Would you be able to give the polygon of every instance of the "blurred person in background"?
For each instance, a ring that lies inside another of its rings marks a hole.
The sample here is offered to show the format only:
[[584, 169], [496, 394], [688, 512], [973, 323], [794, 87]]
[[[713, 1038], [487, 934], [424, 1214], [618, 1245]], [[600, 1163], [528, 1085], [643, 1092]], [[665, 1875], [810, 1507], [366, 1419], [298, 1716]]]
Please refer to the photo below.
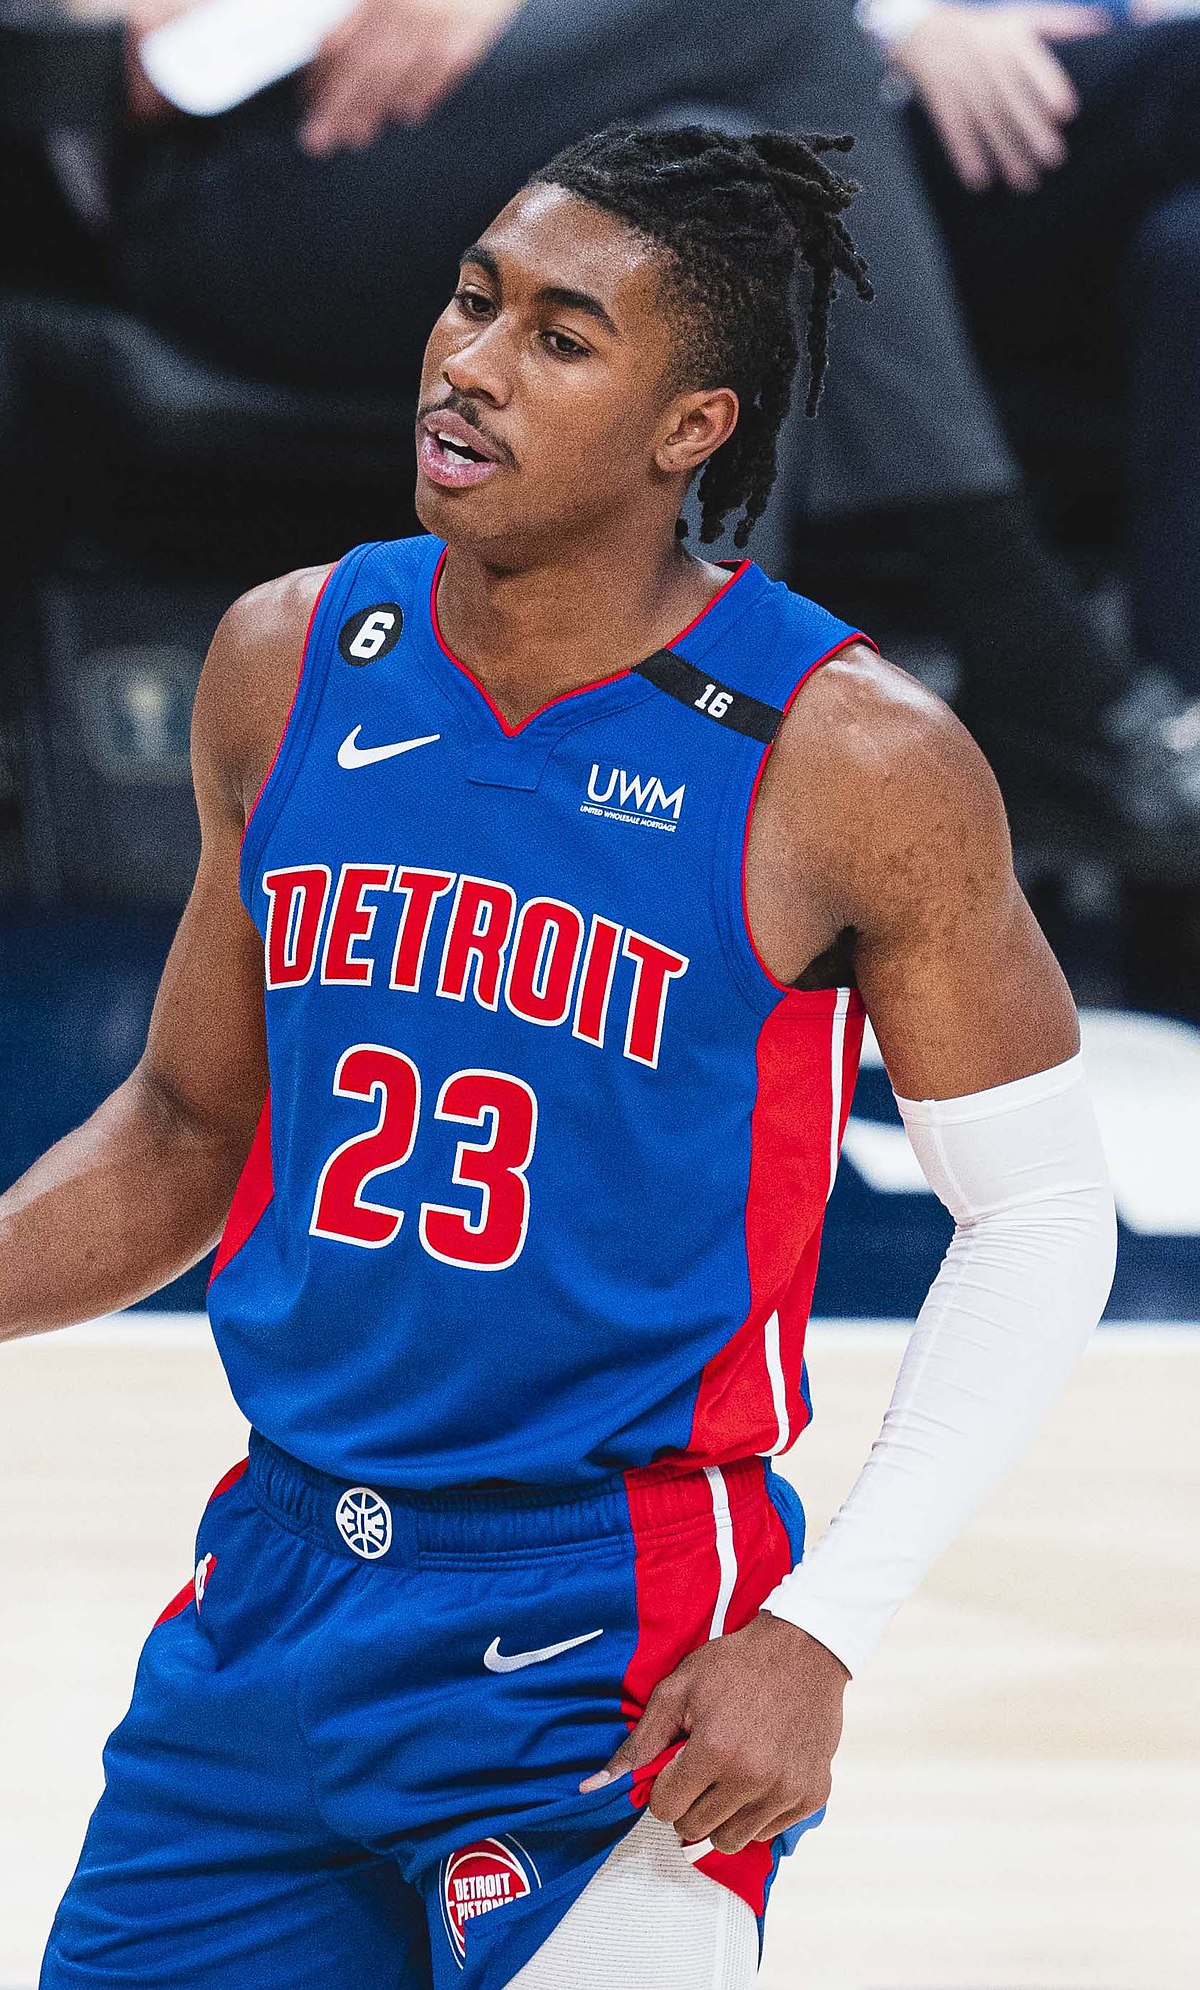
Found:
[[958, 0], [860, 0], [859, 17], [912, 90], [912, 135], [946, 241], [975, 347], [990, 376], [1034, 371], [1069, 402], [1080, 392], [1120, 412], [1123, 435], [1124, 563], [1141, 672], [1138, 695], [1143, 708], [1165, 717], [1181, 749], [1200, 734], [1200, 400], [1196, 356], [1200, 348], [1200, 17], [1188, 0], [1141, 0], [1131, 9], [1002, 0], [999, 5]]
[[[77, 211], [107, 211], [109, 281], [117, 298], [166, 333], [228, 368], [305, 387], [404, 391], [462, 244], [556, 148], [612, 120], [721, 122], [855, 131], [855, 171], [867, 188], [860, 233], [878, 297], [870, 320], [840, 327], [839, 374], [807, 461], [807, 507], [832, 520], [882, 511], [889, 535], [906, 546], [962, 667], [961, 709], [997, 764], [1012, 809], [1052, 787], [1089, 843], [1127, 852], [1138, 827], [1151, 859], [1164, 847], [1200, 863], [1200, 744], [1131, 697], [1132, 662], [1098, 622], [1078, 582], [1042, 534], [961, 322], [952, 279], [902, 118], [879, 100], [883, 66], [837, 0], [762, 0], [731, 36], [729, 7], [718, 0], [366, 0], [329, 36], [306, 73], [218, 119], [179, 118], [156, 95], [137, 59], [138, 39], [190, 0], [132, 0], [127, 131], [101, 180], [76, 159], [56, 162]], [[1016, 734], [1012, 712], [1036, 713], [1036, 725]]]

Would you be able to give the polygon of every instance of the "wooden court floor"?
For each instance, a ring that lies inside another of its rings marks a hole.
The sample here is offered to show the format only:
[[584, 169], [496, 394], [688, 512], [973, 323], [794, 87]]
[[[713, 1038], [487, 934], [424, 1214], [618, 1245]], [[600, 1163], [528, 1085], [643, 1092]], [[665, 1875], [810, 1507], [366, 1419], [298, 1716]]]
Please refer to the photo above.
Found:
[[[871, 1670], [853, 1686], [830, 1819], [800, 1847], [776, 1889], [762, 1979], [764, 1990], [1198, 1990], [1200, 1977], [1200, 1329], [1104, 1329], [1036, 1450], [898, 1620]], [[201, 1330], [142, 1317], [4, 1350], [0, 1411], [0, 1987], [33, 1990], [41, 1945], [98, 1789], [100, 1743], [126, 1707], [137, 1647], [160, 1608], [189, 1576], [195, 1519], [211, 1485], [241, 1452], [244, 1431]], [[846, 1488], [878, 1425], [901, 1348], [901, 1331], [827, 1325], [814, 1330], [810, 1363], [818, 1419], [788, 1462], [817, 1528]]]

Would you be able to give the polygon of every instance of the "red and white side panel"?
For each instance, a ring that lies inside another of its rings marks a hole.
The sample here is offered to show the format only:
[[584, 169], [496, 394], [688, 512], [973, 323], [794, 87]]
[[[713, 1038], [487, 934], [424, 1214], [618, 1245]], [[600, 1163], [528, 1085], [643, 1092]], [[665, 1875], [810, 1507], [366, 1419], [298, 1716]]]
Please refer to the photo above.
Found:
[[[655, 1687], [689, 1653], [711, 1639], [743, 1628], [755, 1615], [771, 1588], [793, 1565], [787, 1533], [766, 1488], [766, 1471], [760, 1459], [745, 1459], [736, 1464], [675, 1475], [665, 1474], [661, 1466], [625, 1475], [635, 1547], [638, 1640], [624, 1679], [622, 1714], [632, 1728]], [[698, 1849], [694, 1861], [700, 1870], [732, 1889], [761, 1915], [773, 1859], [771, 1845], [758, 1842], [733, 1855]], [[631, 1795], [636, 1806], [646, 1805], [655, 1776], [674, 1752], [674, 1748], [640, 1772]]]
[[686, 1455], [707, 1461], [783, 1452], [795, 1439], [809, 1417], [800, 1393], [804, 1338], [816, 1275], [822, 1223], [854, 1090], [864, 1025], [863, 1005], [855, 991], [837, 990], [785, 994], [762, 1027], [757, 1046], [757, 1093], [751, 1121], [750, 1165], [746, 1207], [746, 1246], [751, 1302], [745, 1321], [703, 1371]]

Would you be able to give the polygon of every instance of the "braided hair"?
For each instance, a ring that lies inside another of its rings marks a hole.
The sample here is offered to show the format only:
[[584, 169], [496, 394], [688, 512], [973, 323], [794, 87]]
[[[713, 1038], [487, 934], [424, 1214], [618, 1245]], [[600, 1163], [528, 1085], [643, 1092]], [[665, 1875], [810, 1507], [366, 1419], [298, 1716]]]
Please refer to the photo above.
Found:
[[696, 125], [652, 131], [614, 126], [565, 148], [532, 181], [559, 187], [626, 222], [666, 258], [664, 294], [675, 328], [677, 354], [671, 388], [728, 386], [738, 393], [741, 413], [734, 435], [710, 457], [699, 484], [702, 540], [719, 538], [728, 514], [741, 509], [733, 540], [741, 549], [765, 508], [777, 471], [777, 436], [791, 401], [798, 350], [792, 303], [794, 281], [801, 262], [812, 275], [807, 331], [809, 374], [806, 415], [816, 413], [828, 358], [829, 317], [841, 273], [866, 301], [874, 293], [842, 216], [859, 186], [830, 168], [819, 155], [852, 148], [852, 137], [763, 133], [743, 138]]

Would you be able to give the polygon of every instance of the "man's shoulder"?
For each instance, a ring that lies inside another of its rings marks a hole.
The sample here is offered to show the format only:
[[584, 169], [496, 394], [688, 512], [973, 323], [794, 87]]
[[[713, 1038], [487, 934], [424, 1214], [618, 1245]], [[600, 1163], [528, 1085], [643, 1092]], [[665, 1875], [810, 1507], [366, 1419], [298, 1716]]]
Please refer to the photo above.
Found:
[[763, 797], [773, 826], [796, 866], [839, 886], [846, 899], [873, 904], [881, 888], [900, 896], [937, 894], [937, 882], [959, 872], [993, 876], [1010, 864], [1007, 824], [997, 783], [977, 744], [948, 706], [924, 685], [861, 642], [848, 645], [813, 674], [788, 713], [769, 762]]
[[218, 627], [213, 649], [222, 656], [259, 651], [274, 644], [293, 645], [306, 635], [317, 600], [332, 574], [349, 563], [375, 557], [399, 572], [433, 561], [442, 549], [442, 543], [425, 533], [388, 541], [370, 542], [350, 549], [338, 561], [297, 569], [256, 585], [233, 602]]
[[193, 765], [205, 762], [232, 808], [245, 808], [247, 795], [254, 793], [286, 723], [302, 661], [306, 635], [316, 603], [333, 567], [326, 564], [297, 570], [255, 586], [232, 602], [217, 627], [202, 671], [192, 718]]
[[334, 568], [334, 562], [291, 571], [256, 585], [237, 598], [223, 616], [213, 642], [213, 656], [235, 665], [239, 654], [276, 643], [288, 643], [306, 632], [316, 602]]
[[808, 769], [816, 758], [853, 787], [902, 789], [934, 782], [968, 783], [990, 776], [979, 747], [946, 702], [915, 677], [881, 655], [862, 639], [848, 642], [811, 674], [785, 719], [775, 749], [782, 772], [788, 765]]

